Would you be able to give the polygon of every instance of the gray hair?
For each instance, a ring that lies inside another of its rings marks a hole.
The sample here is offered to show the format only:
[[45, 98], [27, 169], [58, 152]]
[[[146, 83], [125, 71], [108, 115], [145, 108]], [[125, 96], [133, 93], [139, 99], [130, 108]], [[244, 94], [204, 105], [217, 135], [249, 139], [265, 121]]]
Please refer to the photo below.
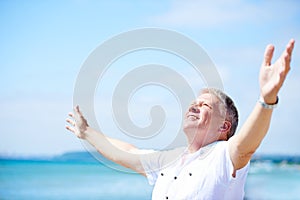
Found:
[[[201, 93], [208, 93], [212, 94], [216, 97], [221, 101], [221, 105], [222, 107], [219, 107], [220, 112], [226, 116], [225, 118], [231, 123], [231, 128], [227, 135], [227, 140], [234, 135], [238, 125], [239, 116], [238, 115], [238, 111], [233, 101], [230, 97], [220, 90], [215, 88], [206, 88], [202, 90]], [[222, 112], [224, 110], [223, 108], [224, 105], [226, 113]]]

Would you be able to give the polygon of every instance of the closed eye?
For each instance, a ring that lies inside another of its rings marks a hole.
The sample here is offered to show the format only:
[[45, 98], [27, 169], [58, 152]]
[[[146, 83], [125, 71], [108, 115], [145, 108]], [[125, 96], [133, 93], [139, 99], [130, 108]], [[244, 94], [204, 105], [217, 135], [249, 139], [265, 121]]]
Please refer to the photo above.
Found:
[[210, 104], [205, 103], [201, 104], [203, 105], [211, 109], [212, 109], [212, 106], [208, 105]]
[[212, 109], [212, 106], [209, 104], [205, 102], [199, 102], [193, 101], [190, 106], [190, 108], [197, 106], [197, 107], [200, 106], [205, 106], [209, 108], [210, 109]]

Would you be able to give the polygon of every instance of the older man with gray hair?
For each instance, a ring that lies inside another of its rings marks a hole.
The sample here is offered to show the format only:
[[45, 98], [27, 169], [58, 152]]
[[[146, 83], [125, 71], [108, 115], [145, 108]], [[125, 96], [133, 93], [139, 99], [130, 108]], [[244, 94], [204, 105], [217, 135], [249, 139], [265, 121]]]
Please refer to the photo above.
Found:
[[[184, 123], [183, 127], [188, 143], [187, 147], [166, 151], [146, 151], [151, 153], [146, 156], [141, 156], [145, 151], [125, 142], [110, 138], [90, 127], [77, 105], [72, 113], [69, 113], [70, 118], [66, 121], [70, 124], [65, 127], [80, 138], [86, 140], [98, 150], [105, 157], [121, 165], [129, 168], [147, 177], [150, 184], [154, 184], [152, 199], [205, 199], [209, 200], [218, 199], [243, 199], [244, 193], [244, 187], [249, 167], [249, 161], [259, 146], [268, 131], [273, 110], [276, 106], [278, 102], [278, 94], [290, 69], [290, 62], [295, 41], [291, 39], [280, 57], [272, 65], [271, 62], [274, 51], [274, 45], [268, 45], [265, 51], [264, 58], [259, 75], [260, 91], [261, 96], [250, 115], [241, 128], [238, 134], [234, 134], [238, 124], [238, 112], [233, 102], [226, 94], [219, 90], [211, 88], [203, 89], [198, 97], [189, 107], [184, 117]], [[112, 150], [108, 142], [119, 148], [121, 151]], [[176, 159], [170, 160], [171, 155], [177, 155]]]

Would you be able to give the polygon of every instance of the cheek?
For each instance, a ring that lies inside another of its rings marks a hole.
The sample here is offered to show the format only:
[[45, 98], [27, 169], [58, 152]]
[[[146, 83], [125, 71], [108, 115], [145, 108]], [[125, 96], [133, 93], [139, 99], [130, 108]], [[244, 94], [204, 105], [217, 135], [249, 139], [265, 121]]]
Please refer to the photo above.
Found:
[[209, 125], [211, 116], [209, 112], [203, 112], [200, 117], [199, 121], [199, 125], [204, 126], [202, 125], [206, 126]]

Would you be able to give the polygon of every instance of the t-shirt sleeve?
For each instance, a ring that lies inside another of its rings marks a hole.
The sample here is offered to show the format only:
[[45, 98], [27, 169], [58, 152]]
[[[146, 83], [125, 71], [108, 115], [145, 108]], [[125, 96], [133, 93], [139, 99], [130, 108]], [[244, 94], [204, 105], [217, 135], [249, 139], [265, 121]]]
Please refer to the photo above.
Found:
[[226, 155], [223, 156], [225, 165], [224, 164], [225, 169], [224, 170], [226, 174], [225, 173], [226, 181], [224, 181], [229, 183], [229, 187], [226, 193], [225, 194], [224, 199], [239, 199], [241, 195], [242, 197], [244, 194], [244, 187], [249, 169], [250, 162], [248, 162], [248, 164], [242, 168], [236, 171], [235, 177], [233, 177], [234, 167], [230, 157], [228, 145], [228, 142], [224, 142], [222, 147], [224, 151], [222, 152]]
[[247, 174], [248, 172], [249, 165], [250, 161], [247, 165], [240, 169], [236, 171], [236, 177], [234, 178], [233, 175], [234, 171], [234, 167], [230, 157], [229, 150], [229, 143], [227, 142], [220, 142], [219, 148], [223, 149], [219, 152], [222, 152], [223, 156], [220, 157], [224, 159], [222, 162], [226, 164], [225, 165], [224, 167], [227, 169], [225, 169], [227, 177], [229, 180], [233, 179], [237, 178], [241, 178]]
[[174, 162], [179, 158], [184, 149], [185, 148], [179, 148], [166, 151], [145, 150], [143, 154], [140, 154], [140, 160], [143, 167], [149, 183], [150, 185], [154, 185], [157, 179], [159, 172], [166, 167], [167, 167]]
[[[230, 178], [234, 178], [233, 175], [234, 171], [234, 167], [230, 157], [228, 143], [227, 141], [226, 150], [226, 155], [227, 167], [228, 165], [227, 169], [230, 171], [228, 171], [230, 175]], [[235, 177], [240, 179], [246, 176], [248, 172], [249, 168], [250, 162], [248, 162], [247, 165], [240, 169], [236, 171]]]

